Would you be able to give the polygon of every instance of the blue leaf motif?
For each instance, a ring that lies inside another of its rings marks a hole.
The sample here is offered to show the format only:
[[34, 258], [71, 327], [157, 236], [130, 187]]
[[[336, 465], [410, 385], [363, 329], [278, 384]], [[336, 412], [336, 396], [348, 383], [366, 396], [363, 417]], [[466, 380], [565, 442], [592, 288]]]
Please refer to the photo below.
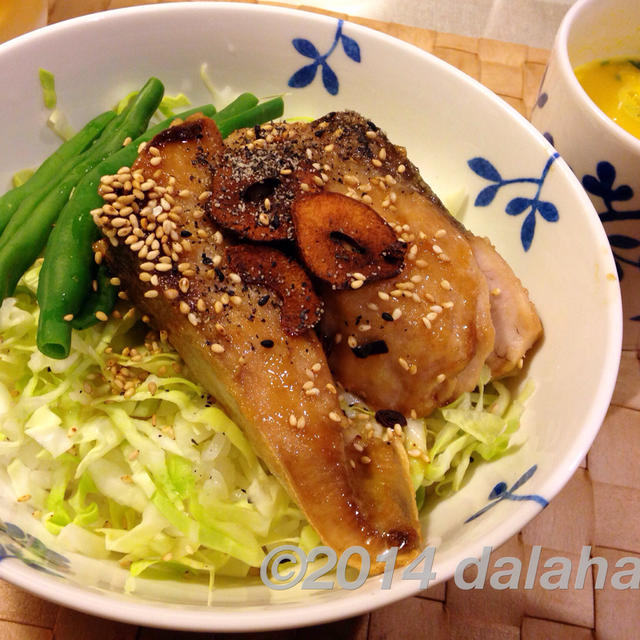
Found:
[[479, 176], [494, 182], [501, 182], [502, 180], [500, 173], [497, 170], [489, 161], [481, 157], [475, 157], [468, 161], [468, 166]]
[[332, 95], [337, 95], [339, 88], [339, 84], [338, 79], [336, 75], [331, 68], [326, 62], [322, 62], [322, 80], [325, 87], [328, 92]]
[[293, 88], [301, 88], [307, 86], [314, 80], [319, 63], [315, 62], [301, 68], [292, 75], [288, 81], [288, 85]]
[[588, 174], [583, 176], [582, 180], [582, 184], [585, 190], [590, 193], [602, 198], [606, 198], [609, 190], [603, 187], [603, 185], [593, 176]]
[[610, 200], [619, 201], [625, 201], [629, 200], [633, 197], [634, 193], [632, 188], [628, 185], [621, 185], [621, 186], [613, 190], [610, 195]]
[[612, 247], [623, 249], [634, 249], [640, 247], [640, 241], [628, 236], [616, 234], [613, 234], [608, 236], [609, 241]]
[[304, 56], [315, 60], [319, 58], [320, 54], [317, 49], [309, 40], [301, 38], [296, 38], [292, 40], [293, 46], [300, 54]]
[[501, 185], [499, 184], [494, 184], [484, 188], [484, 189], [479, 192], [474, 203], [476, 207], [477, 206], [488, 206], [494, 200], [495, 196], [499, 189]]
[[521, 242], [525, 251], [528, 251], [532, 243], [534, 235], [536, 222], [535, 211], [532, 211], [525, 219], [522, 226], [521, 231]]
[[489, 499], [492, 500], [497, 499], [507, 491], [507, 485], [505, 482], [501, 482], [496, 484], [489, 495]]
[[359, 46], [355, 40], [343, 34], [341, 36], [341, 42], [345, 53], [349, 58], [358, 63], [361, 62], [361, 57], [360, 50]]
[[522, 213], [530, 206], [531, 206], [533, 201], [531, 199], [522, 197], [516, 197], [511, 200], [507, 205], [505, 210], [507, 214], [512, 215], [518, 215]]
[[602, 161], [597, 164], [596, 171], [597, 175], [601, 183], [609, 190], [610, 190], [615, 180], [616, 175], [616, 171], [613, 165], [606, 161]]
[[552, 203], [544, 201], [539, 201], [537, 204], [537, 209], [543, 218], [549, 222], [556, 222], [559, 218], [558, 210]]
[[518, 489], [533, 476], [537, 469], [537, 465], [534, 465], [527, 470], [513, 485], [510, 490], [512, 492]]

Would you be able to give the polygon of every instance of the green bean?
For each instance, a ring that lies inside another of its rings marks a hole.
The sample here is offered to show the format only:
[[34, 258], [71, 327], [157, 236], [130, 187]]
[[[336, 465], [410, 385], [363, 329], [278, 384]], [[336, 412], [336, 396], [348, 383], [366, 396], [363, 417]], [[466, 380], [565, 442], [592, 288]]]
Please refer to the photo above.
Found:
[[[46, 248], [44, 262], [40, 274], [38, 293], [40, 312], [37, 340], [40, 351], [49, 357], [62, 358], [68, 356], [71, 340], [71, 328], [78, 328], [76, 322], [66, 322], [63, 317], [76, 314], [83, 304], [91, 276], [93, 260], [92, 242], [100, 236], [90, 212], [103, 204], [98, 188], [101, 176], [115, 173], [123, 166], [131, 166], [137, 155], [138, 144], [152, 138], [169, 125], [172, 119], [168, 120], [150, 129], [137, 139], [104, 161], [84, 177], [61, 213]], [[201, 107], [178, 115], [183, 119], [194, 112], [199, 111], [213, 117], [225, 138], [234, 128], [257, 125], [282, 115], [283, 103], [280, 97], [258, 106], [257, 97], [246, 92], [213, 116], [213, 107]], [[85, 302], [83, 309], [83, 328], [97, 321], [96, 312], [110, 313], [111, 309], [92, 307], [92, 302]], [[115, 288], [106, 283], [105, 288], [112, 288], [115, 303]]]
[[68, 200], [70, 194], [83, 176], [99, 163], [122, 147], [123, 141], [128, 137], [137, 136], [146, 129], [149, 120], [157, 108], [163, 94], [163, 85], [158, 79], [151, 78], [132, 102], [131, 106], [109, 123], [96, 143], [80, 156], [80, 160], [63, 176], [56, 186], [39, 201], [25, 208], [26, 199], [14, 214], [0, 240], [0, 300], [12, 293], [18, 280], [44, 248], [48, 237], [60, 211]]
[[[37, 293], [40, 311], [37, 341], [39, 350], [50, 357], [63, 358], [69, 354], [72, 324], [76, 329], [78, 322], [70, 323], [64, 320], [65, 316], [77, 314], [83, 305], [92, 276], [93, 255], [92, 244], [100, 235], [90, 212], [104, 204], [98, 190], [101, 176], [115, 173], [123, 166], [131, 166], [138, 153], [138, 146], [169, 126], [176, 117], [172, 117], [151, 128], [136, 139], [104, 160], [84, 176], [60, 213], [57, 223], [48, 240], [40, 273]], [[96, 321], [95, 312], [102, 311], [108, 314], [112, 309], [96, 308], [91, 313], [91, 303], [85, 303], [83, 329]], [[214, 116], [216, 110], [211, 104], [185, 111], [177, 116], [184, 119], [193, 114], [199, 112], [206, 116]], [[113, 290], [115, 303], [115, 288], [107, 283], [105, 287]]]
[[253, 93], [245, 93], [241, 94], [217, 113], [214, 119], [218, 123], [233, 116], [248, 110], [256, 106], [259, 102], [258, 98]]
[[[115, 305], [117, 298], [117, 288], [110, 284], [110, 275], [105, 265], [99, 265], [94, 279], [96, 286], [86, 298], [79, 314], [73, 317], [69, 323], [72, 328], [79, 330], [85, 329], [93, 325], [99, 320], [98, 316], [104, 314], [103, 318], [111, 313]], [[55, 358], [63, 358], [68, 355], [68, 351], [62, 345], [62, 348], [54, 343], [47, 342], [50, 353], [44, 355], [49, 355]], [[56, 348], [60, 349], [59, 353], [55, 351]]]
[[[220, 117], [220, 119], [216, 118], [219, 129], [223, 138], [229, 135], [232, 131], [242, 128], [255, 126], [282, 116], [284, 109], [283, 99], [280, 97], [276, 97], [243, 112], [235, 114], [227, 118]], [[222, 115], [222, 110], [217, 116]]]
[[108, 111], [98, 116], [85, 125], [76, 135], [59, 146], [57, 150], [46, 159], [29, 179], [23, 184], [5, 193], [0, 199], [0, 235], [6, 227], [14, 212], [23, 200], [31, 193], [44, 188], [56, 177], [64, 163], [70, 159], [75, 158], [91, 144], [116, 115], [114, 111]]

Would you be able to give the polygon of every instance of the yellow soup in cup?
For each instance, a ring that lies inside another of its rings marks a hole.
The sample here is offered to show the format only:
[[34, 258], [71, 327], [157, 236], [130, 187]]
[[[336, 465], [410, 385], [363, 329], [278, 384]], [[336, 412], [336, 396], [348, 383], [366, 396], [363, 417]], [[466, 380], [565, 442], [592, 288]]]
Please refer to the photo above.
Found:
[[575, 68], [576, 77], [586, 92], [593, 101], [603, 112], [620, 126], [636, 137], [640, 139], [640, 55], [637, 59], [624, 57], [593, 61]]

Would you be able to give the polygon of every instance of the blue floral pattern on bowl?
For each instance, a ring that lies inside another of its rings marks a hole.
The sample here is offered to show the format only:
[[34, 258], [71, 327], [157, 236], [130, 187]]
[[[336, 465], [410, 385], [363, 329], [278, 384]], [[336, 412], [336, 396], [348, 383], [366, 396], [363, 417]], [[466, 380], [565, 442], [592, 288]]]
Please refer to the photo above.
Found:
[[296, 51], [306, 58], [311, 58], [313, 62], [298, 69], [288, 80], [288, 86], [294, 88], [302, 88], [311, 84], [315, 78], [319, 67], [321, 69], [321, 75], [323, 84], [328, 93], [332, 95], [337, 95], [339, 91], [339, 81], [336, 74], [327, 62], [328, 58], [332, 55], [340, 42], [345, 55], [356, 63], [360, 63], [361, 59], [360, 47], [356, 41], [343, 33], [344, 20], [339, 19], [333, 42], [325, 54], [321, 54], [313, 43], [305, 38], [293, 38], [292, 44]]
[[532, 465], [509, 489], [505, 482], [500, 482], [495, 485], [488, 496], [490, 503], [466, 519], [465, 524], [475, 519], [498, 504], [503, 500], [523, 501], [528, 500], [536, 502], [544, 508], [548, 505], [548, 501], [543, 497], [537, 494], [519, 494], [513, 493], [524, 484], [533, 476], [537, 469], [537, 465]]
[[18, 526], [0, 519], [0, 562], [10, 558], [14, 558], [19, 560], [29, 567], [60, 577], [59, 572], [70, 573], [70, 561], [64, 556], [48, 548], [42, 541], [30, 534], [26, 533]]
[[[597, 163], [595, 176], [587, 174], [582, 177], [582, 184], [586, 191], [602, 200], [605, 209], [597, 212], [602, 223], [616, 222], [632, 220], [640, 220], [640, 210], [617, 210], [613, 203], [629, 201], [634, 197], [634, 191], [630, 186], [625, 184], [614, 186], [616, 179], [616, 169], [609, 161], [601, 161]], [[627, 235], [611, 233], [608, 237], [613, 253], [620, 280], [625, 276], [622, 264], [640, 268], [640, 258], [634, 259], [626, 256], [621, 253], [640, 248], [640, 240]]]
[[500, 189], [509, 185], [530, 183], [538, 186], [533, 197], [517, 196], [513, 198], [507, 203], [505, 211], [508, 215], [515, 216], [528, 212], [522, 223], [520, 237], [522, 245], [525, 251], [529, 250], [533, 241], [536, 224], [536, 214], [539, 213], [542, 218], [548, 222], [558, 222], [559, 216], [557, 208], [553, 203], [541, 200], [540, 196], [545, 180], [552, 165], [559, 155], [557, 152], [549, 157], [539, 177], [528, 177], [504, 179], [500, 173], [490, 161], [481, 157], [474, 157], [468, 161], [468, 166], [479, 176], [493, 183], [479, 191], [474, 203], [475, 207], [484, 207], [492, 203]]

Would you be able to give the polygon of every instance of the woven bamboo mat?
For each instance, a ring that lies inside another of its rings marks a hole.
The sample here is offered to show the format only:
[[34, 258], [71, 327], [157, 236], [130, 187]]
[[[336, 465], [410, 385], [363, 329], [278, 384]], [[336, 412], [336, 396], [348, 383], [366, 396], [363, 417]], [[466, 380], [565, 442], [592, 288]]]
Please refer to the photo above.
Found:
[[[398, 639], [479, 640], [634, 640], [640, 637], [640, 596], [637, 590], [615, 590], [608, 579], [602, 589], [595, 589], [593, 575], [588, 570], [584, 589], [544, 590], [536, 579], [533, 589], [498, 590], [490, 588], [463, 592], [451, 581], [396, 604], [354, 619], [311, 628], [262, 634], [192, 634], [136, 627], [104, 620], [50, 604], [0, 580], [0, 640], [182, 640], [235, 638], [239, 640], [322, 638], [358, 640]], [[635, 349], [623, 350], [621, 370], [610, 411], [592, 450], [566, 487], [540, 515], [493, 554], [492, 560], [507, 556], [520, 558], [525, 572], [534, 544], [542, 547], [540, 566], [555, 555], [570, 558], [575, 572], [583, 545], [592, 546], [592, 556], [605, 557], [611, 570], [621, 556], [640, 556], [640, 423], [640, 367]], [[531, 111], [549, 52], [511, 43], [461, 36], [344, 15], [330, 14], [385, 32], [425, 49], [475, 77], [527, 117]], [[55, 22], [81, 14], [147, 2], [120, 0], [51, 0], [50, 21]], [[316, 11], [302, 5], [300, 9]]]

